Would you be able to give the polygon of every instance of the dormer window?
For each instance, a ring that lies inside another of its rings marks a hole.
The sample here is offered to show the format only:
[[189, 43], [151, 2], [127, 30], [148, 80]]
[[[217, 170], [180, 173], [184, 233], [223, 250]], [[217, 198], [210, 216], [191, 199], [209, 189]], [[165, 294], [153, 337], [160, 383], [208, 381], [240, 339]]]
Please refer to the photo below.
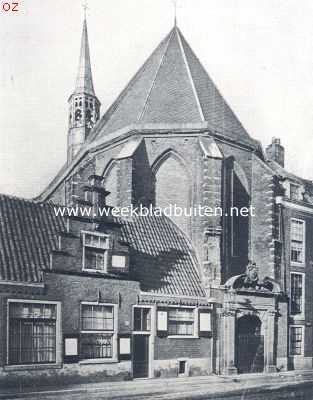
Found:
[[108, 272], [107, 271], [109, 242], [108, 236], [97, 233], [83, 232], [83, 270], [104, 273]]

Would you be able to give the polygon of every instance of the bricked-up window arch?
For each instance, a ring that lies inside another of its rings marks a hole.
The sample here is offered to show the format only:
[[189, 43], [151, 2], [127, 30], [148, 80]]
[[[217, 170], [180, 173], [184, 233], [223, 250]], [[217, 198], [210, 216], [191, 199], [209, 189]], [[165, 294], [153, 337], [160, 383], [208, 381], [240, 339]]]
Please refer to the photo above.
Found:
[[108, 195], [106, 199], [106, 203], [111, 206], [118, 206], [119, 204], [118, 192], [119, 176], [119, 169], [118, 162], [114, 160], [112, 160], [106, 167], [103, 175], [104, 179], [103, 181], [105, 189], [109, 191], [111, 195]]
[[[241, 257], [241, 259], [247, 261], [248, 255], [249, 227], [249, 217], [245, 217], [238, 215], [234, 212], [232, 219], [232, 255], [236, 257]], [[245, 173], [237, 162], [234, 162], [234, 166], [232, 171], [231, 194], [231, 199], [232, 207], [235, 207], [239, 210], [245, 207], [249, 207], [250, 203], [250, 199], [249, 190], [247, 179]]]
[[[183, 159], [173, 151], [171, 150], [162, 155], [154, 164], [153, 168], [152, 168], [155, 180], [155, 206], [163, 208], [168, 207], [175, 205], [183, 210], [189, 211], [191, 206], [191, 178]], [[183, 216], [173, 216], [172, 219], [184, 232], [189, 233], [190, 216], [181, 215]]]

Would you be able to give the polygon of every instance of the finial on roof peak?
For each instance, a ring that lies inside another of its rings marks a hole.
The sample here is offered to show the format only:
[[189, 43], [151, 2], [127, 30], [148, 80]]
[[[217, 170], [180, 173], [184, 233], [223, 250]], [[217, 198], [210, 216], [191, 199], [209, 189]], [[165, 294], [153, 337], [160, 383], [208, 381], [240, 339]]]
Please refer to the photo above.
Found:
[[86, 20], [87, 14], [87, 10], [89, 9], [88, 4], [88, 0], [85, 0], [83, 4], [82, 5], [84, 12], [84, 20]]
[[174, 27], [177, 27], [177, 0], [173, 0], [174, 10]]

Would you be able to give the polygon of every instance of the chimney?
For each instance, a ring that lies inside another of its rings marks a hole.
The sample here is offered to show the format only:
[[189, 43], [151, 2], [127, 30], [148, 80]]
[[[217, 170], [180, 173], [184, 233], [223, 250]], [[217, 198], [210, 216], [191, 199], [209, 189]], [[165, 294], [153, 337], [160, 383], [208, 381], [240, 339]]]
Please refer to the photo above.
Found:
[[280, 138], [274, 137], [272, 139], [272, 143], [268, 146], [266, 148], [266, 154], [267, 158], [276, 162], [283, 167], [284, 167], [285, 156], [284, 158], [285, 151], [284, 148], [281, 144]]

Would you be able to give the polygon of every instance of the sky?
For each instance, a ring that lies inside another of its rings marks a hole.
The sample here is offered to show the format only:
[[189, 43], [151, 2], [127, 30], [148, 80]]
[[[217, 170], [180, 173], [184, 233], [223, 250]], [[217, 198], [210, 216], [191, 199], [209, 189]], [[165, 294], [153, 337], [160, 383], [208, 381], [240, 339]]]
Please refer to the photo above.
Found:
[[[289, 171], [313, 180], [313, 65], [313, 0], [199, 0], [178, 0], [177, 18], [180, 29], [226, 99], [252, 137], [261, 141], [265, 148], [273, 136], [280, 137], [286, 153], [286, 166]], [[78, 63], [83, 14], [82, 0], [15, 0], [19, 2], [18, 13], [0, 11], [0, 192], [30, 198], [38, 195], [55, 175], [66, 160], [66, 149], [68, 110], [67, 99], [73, 91]], [[174, 9], [172, 0], [89, 0], [88, 21], [89, 39], [95, 91], [102, 104], [102, 115], [145, 60], [173, 27]]]

